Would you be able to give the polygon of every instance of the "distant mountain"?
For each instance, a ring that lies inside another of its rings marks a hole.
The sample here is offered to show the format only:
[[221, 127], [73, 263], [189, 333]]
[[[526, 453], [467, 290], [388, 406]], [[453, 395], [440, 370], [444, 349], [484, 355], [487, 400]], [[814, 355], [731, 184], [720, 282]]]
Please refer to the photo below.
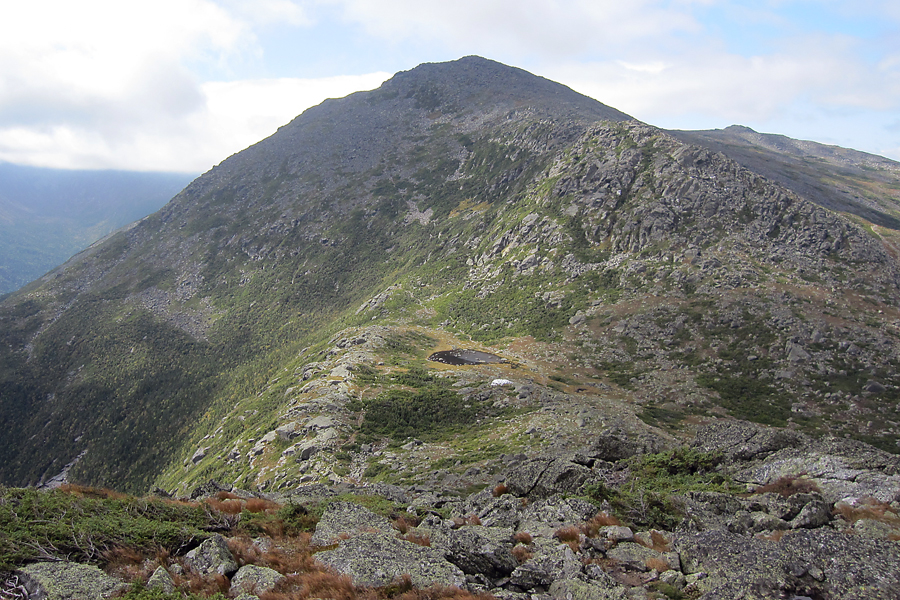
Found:
[[[730, 141], [723, 154], [709, 150], [713, 133], [690, 143], [545, 79], [475, 56], [400, 72], [376, 90], [324, 102], [194, 181], [159, 211], [86, 251], [0, 304], [0, 482], [41, 485], [65, 473], [70, 480], [140, 491], [152, 485], [182, 492], [211, 478], [248, 488], [283, 491], [307, 483], [369, 481], [461, 491], [491, 482], [513, 455], [570, 456], [595, 442], [600, 431], [643, 449], [670, 447], [705, 423], [736, 417], [808, 433], [850, 437], [897, 453], [900, 430], [900, 293], [894, 197], [877, 190], [890, 187], [893, 167], [867, 163], [849, 151], [849, 176], [830, 157], [798, 159], [799, 146]], [[789, 187], [727, 157], [737, 151], [771, 157], [770, 167], [789, 178]], [[872, 172], [871, 199], [829, 205], [842, 181], [862, 185]], [[432, 351], [476, 350], [443, 356], [501, 357], [462, 366], [426, 360]], [[791, 180], [792, 160], [811, 163]], [[813, 180], [830, 194], [814, 194]], [[600, 454], [614, 460], [618, 446]]]
[[10, 292], [35, 279], [62, 263], [74, 254], [117, 229], [157, 210], [193, 179], [194, 175], [175, 173], [150, 173], [115, 171], [73, 171], [22, 166], [0, 162], [0, 294]]
[[828, 209], [856, 215], [873, 224], [896, 230], [900, 229], [900, 163], [879, 156], [853, 150], [806, 141], [796, 140], [780, 135], [758, 133], [747, 127], [734, 125], [721, 130], [699, 131], [669, 131], [677, 138], [689, 143], [701, 145], [725, 155], [746, 167]]

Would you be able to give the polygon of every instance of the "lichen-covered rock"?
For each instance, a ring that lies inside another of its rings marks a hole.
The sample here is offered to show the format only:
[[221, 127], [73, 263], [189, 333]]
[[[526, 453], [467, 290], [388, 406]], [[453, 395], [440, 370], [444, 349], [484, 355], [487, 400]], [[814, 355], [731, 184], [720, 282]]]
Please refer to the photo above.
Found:
[[594, 474], [589, 468], [565, 459], [553, 458], [536, 458], [527, 461], [511, 469], [505, 481], [508, 491], [517, 497], [527, 497], [532, 500], [542, 499], [557, 494], [580, 492], [585, 484], [594, 479]]
[[384, 533], [392, 531], [392, 526], [389, 520], [357, 504], [349, 502], [332, 502], [326, 509], [316, 526], [315, 532], [311, 540], [312, 545], [329, 545], [338, 541], [343, 537], [353, 536], [365, 532], [379, 532]]
[[493, 580], [510, 574], [519, 565], [511, 552], [514, 544], [512, 538], [514, 532], [510, 529], [478, 526], [467, 526], [459, 529], [449, 531], [439, 536], [432, 536], [432, 546], [444, 552], [447, 559], [468, 574], [481, 574]]
[[675, 547], [682, 559], [685, 574], [705, 572], [708, 576], [691, 584], [705, 594], [701, 598], [743, 598], [749, 600], [799, 596], [815, 598], [866, 599], [900, 597], [900, 548], [896, 543], [846, 534], [825, 527], [817, 529], [800, 529], [785, 533], [780, 541], [771, 541], [718, 530], [676, 536]]
[[556, 544], [544, 546], [536, 543], [534, 547], [535, 556], [517, 567], [510, 576], [509, 583], [523, 590], [547, 591], [553, 582], [560, 579], [573, 579], [582, 576], [582, 563], [569, 547], [563, 544]]
[[589, 502], [575, 498], [565, 498], [556, 494], [544, 500], [539, 500], [529, 504], [522, 513], [519, 528], [532, 534], [551, 538], [555, 531], [561, 527], [578, 524], [591, 518], [597, 514], [597, 507]]
[[371, 586], [384, 586], [408, 573], [415, 587], [427, 587], [435, 584], [463, 587], [467, 579], [460, 568], [446, 560], [439, 550], [421, 546], [399, 539], [391, 535], [376, 533], [361, 533], [356, 536], [342, 541], [336, 549], [316, 553], [315, 558], [321, 563], [350, 577], [356, 585]]
[[809, 443], [809, 437], [793, 431], [762, 426], [744, 421], [718, 421], [702, 428], [697, 432], [693, 447], [706, 452], [722, 452], [729, 460], [745, 461], [766, 456], [781, 449], [801, 447]]
[[166, 593], [173, 593], [176, 588], [175, 583], [170, 574], [163, 566], [159, 566], [150, 577], [146, 585], [147, 589], [159, 589]]
[[203, 541], [201, 545], [186, 554], [185, 563], [190, 570], [201, 575], [208, 575], [212, 574], [229, 575], [237, 571], [239, 567], [227, 545], [226, 541], [220, 534], [215, 534], [209, 538]]
[[681, 570], [680, 558], [677, 552], [660, 552], [634, 542], [623, 542], [618, 544], [607, 552], [607, 558], [611, 559], [637, 570], [650, 570], [647, 566], [647, 561], [651, 559], [663, 560], [668, 564], [670, 569]]
[[577, 579], [561, 579], [553, 582], [549, 589], [550, 596], [555, 599], [566, 600], [625, 600], [628, 596], [624, 587], [617, 585], [611, 580], [605, 583], [595, 580], [586, 581]]
[[253, 565], [245, 565], [236, 572], [231, 581], [231, 586], [230, 590], [232, 594], [243, 592], [259, 595], [273, 590], [278, 583], [285, 579], [285, 576], [270, 568]]
[[25, 566], [17, 572], [29, 593], [29, 598], [33, 600], [99, 600], [109, 598], [126, 588], [123, 582], [108, 575], [95, 566], [66, 562], [54, 562], [52, 563], [34, 563]]

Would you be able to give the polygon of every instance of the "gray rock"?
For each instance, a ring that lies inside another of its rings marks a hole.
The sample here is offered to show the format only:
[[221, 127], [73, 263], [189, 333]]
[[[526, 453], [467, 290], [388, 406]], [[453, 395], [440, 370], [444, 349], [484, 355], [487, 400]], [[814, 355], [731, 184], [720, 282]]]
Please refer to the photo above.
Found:
[[791, 521], [790, 525], [792, 529], [803, 528], [814, 528], [821, 527], [829, 523], [832, 519], [832, 505], [819, 498], [815, 498], [806, 503], [796, 517]]
[[175, 591], [176, 587], [175, 583], [168, 571], [164, 567], [160, 565], [154, 572], [149, 579], [146, 585], [147, 589], [152, 589], [157, 588], [167, 593], [172, 593]]
[[519, 497], [527, 497], [532, 500], [546, 498], [554, 494], [563, 493], [578, 493], [586, 483], [594, 479], [594, 475], [589, 468], [563, 459], [554, 459], [536, 458], [528, 461], [511, 469], [505, 483], [510, 493]]
[[203, 575], [217, 574], [224, 575], [230, 575], [238, 570], [238, 565], [227, 545], [225, 538], [217, 533], [203, 541], [201, 545], [187, 553], [185, 560], [186, 566], [196, 573]]
[[707, 452], [720, 451], [730, 460], [745, 461], [765, 456], [785, 448], [798, 448], [809, 444], [808, 436], [792, 431], [766, 427], [743, 421], [719, 421], [699, 429], [692, 447]]
[[623, 600], [628, 597], [625, 588], [616, 584], [610, 579], [608, 583], [594, 580], [585, 581], [577, 579], [564, 579], [554, 581], [549, 588], [549, 593], [552, 598], [563, 600]]
[[254, 565], [245, 565], [236, 572], [231, 581], [230, 593], [233, 594], [243, 592], [259, 595], [273, 590], [278, 583], [285, 579], [285, 576], [270, 568], [262, 567]]
[[671, 569], [681, 570], [680, 559], [677, 552], [657, 552], [657, 551], [634, 542], [623, 542], [618, 544], [607, 552], [607, 558], [611, 559], [637, 570], [645, 571], [650, 569], [646, 564], [649, 559], [657, 559], [665, 561]]
[[455, 565], [446, 560], [440, 551], [408, 542], [390, 535], [375, 533], [362, 533], [354, 537], [342, 541], [336, 549], [315, 553], [315, 558], [321, 563], [349, 576], [356, 585], [373, 586], [382, 586], [390, 583], [405, 574], [409, 575], [414, 586], [419, 587], [426, 587], [437, 584], [463, 587], [466, 582], [465, 574]]
[[109, 598], [127, 587], [124, 583], [106, 574], [97, 567], [68, 562], [55, 562], [51, 563], [33, 563], [25, 566], [16, 573], [28, 591], [30, 600], [99, 600]]
[[804, 596], [820, 598], [900, 598], [900, 547], [895, 543], [840, 533], [826, 527], [817, 529], [801, 529], [786, 533], [778, 542], [739, 535], [719, 530], [676, 536], [675, 547], [680, 554], [685, 574], [705, 572], [708, 576], [693, 583], [705, 598], [744, 598], [750, 600], [784, 597]]
[[350, 502], [332, 502], [326, 509], [316, 526], [316, 530], [310, 541], [311, 544], [320, 546], [329, 545], [339, 541], [343, 537], [351, 537], [365, 532], [390, 533], [393, 529], [391, 522], [386, 518], [376, 514], [361, 506]]
[[477, 526], [469, 526], [449, 531], [442, 536], [432, 538], [432, 546], [444, 551], [445, 557], [467, 574], [481, 574], [491, 579], [497, 579], [510, 574], [517, 568], [518, 564], [511, 551], [514, 544], [512, 539], [513, 533], [512, 529]]
[[574, 579], [582, 576], [582, 564], [568, 545], [560, 544], [554, 544], [544, 548], [535, 543], [536, 555], [517, 567], [510, 576], [509, 583], [523, 590], [545, 591], [557, 580]]

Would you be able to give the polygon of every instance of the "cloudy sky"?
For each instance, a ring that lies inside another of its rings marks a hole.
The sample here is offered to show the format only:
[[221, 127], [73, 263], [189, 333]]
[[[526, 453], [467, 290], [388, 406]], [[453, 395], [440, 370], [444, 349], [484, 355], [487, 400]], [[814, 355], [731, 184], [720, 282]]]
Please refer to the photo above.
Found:
[[392, 74], [422, 64], [477, 54], [551, 78], [653, 125], [681, 129], [721, 128], [737, 122], [761, 131], [855, 148], [900, 160], [900, 1], [887, 0], [455, 0], [79, 0], [0, 0], [0, 161], [41, 166], [203, 172], [235, 152], [267, 136], [309, 106], [359, 90], [375, 88]]

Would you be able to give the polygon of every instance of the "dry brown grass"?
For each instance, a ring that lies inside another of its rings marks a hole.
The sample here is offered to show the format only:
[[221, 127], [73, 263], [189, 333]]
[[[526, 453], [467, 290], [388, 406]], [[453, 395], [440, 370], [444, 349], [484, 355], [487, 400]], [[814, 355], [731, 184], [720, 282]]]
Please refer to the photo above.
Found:
[[513, 540], [518, 543], [529, 545], [533, 542], [533, 537], [529, 532], [522, 531], [518, 532], [513, 535]]
[[402, 515], [393, 520], [392, 524], [394, 528], [404, 535], [412, 528], [416, 527], [421, 521], [417, 517]]
[[473, 526], [481, 525], [482, 523], [480, 519], [476, 514], [470, 514], [465, 517], [458, 517], [454, 518], [451, 527], [455, 529], [468, 525]]
[[587, 521], [580, 526], [581, 531], [588, 537], [593, 538], [599, 536], [599, 531], [602, 527], [611, 526], [621, 526], [622, 522], [617, 518], [605, 512], [600, 512], [588, 521]]
[[566, 544], [571, 548], [573, 552], [579, 552], [580, 548], [581, 531], [578, 527], [572, 526], [559, 528], [553, 535], [553, 537]]
[[834, 508], [834, 513], [842, 518], [849, 523], [853, 524], [860, 520], [867, 519], [885, 523], [894, 527], [900, 527], [900, 516], [897, 512], [890, 504], [879, 501], [874, 498], [865, 498], [860, 505], [852, 505], [842, 502], [838, 502]]
[[646, 567], [651, 570], [655, 570], [661, 573], [665, 571], [670, 570], [671, 567], [667, 561], [661, 558], [657, 557], [651, 557], [646, 559], [645, 564]]
[[658, 552], [668, 552], [672, 550], [671, 540], [667, 539], [665, 535], [661, 532], [656, 530], [650, 531], [650, 538], [648, 541], [645, 536], [635, 536], [634, 541], [639, 544]]
[[431, 547], [431, 541], [430, 536], [416, 532], [411, 532], [402, 537], [405, 540], [414, 543], [421, 546], [427, 547]]
[[817, 492], [821, 491], [814, 481], [805, 477], [805, 472], [801, 474], [781, 477], [773, 482], [756, 488], [753, 493], [757, 494], [773, 492], [785, 497], [789, 497], [796, 494]]
[[521, 545], [517, 545], [511, 550], [512, 554], [519, 564], [522, 564], [534, 556], [525, 546]]
[[492, 494], [495, 497], [499, 497], [507, 493], [508, 493], [508, 487], [504, 484], [501, 483], [493, 489]]
[[785, 536], [786, 530], [774, 530], [770, 535], [758, 534], [757, 538], [769, 541], [778, 542]]
[[125, 494], [105, 488], [96, 488], [74, 484], [67, 483], [61, 485], [58, 490], [75, 496], [96, 499], [117, 499], [121, 500], [129, 497]]
[[205, 501], [211, 508], [220, 513], [231, 515], [237, 515], [241, 513], [243, 509], [243, 502], [239, 499], [230, 499], [220, 500], [216, 498], [210, 498]]
[[272, 512], [277, 511], [280, 507], [280, 505], [272, 501], [261, 498], [251, 498], [245, 501], [245, 508], [249, 513]]

